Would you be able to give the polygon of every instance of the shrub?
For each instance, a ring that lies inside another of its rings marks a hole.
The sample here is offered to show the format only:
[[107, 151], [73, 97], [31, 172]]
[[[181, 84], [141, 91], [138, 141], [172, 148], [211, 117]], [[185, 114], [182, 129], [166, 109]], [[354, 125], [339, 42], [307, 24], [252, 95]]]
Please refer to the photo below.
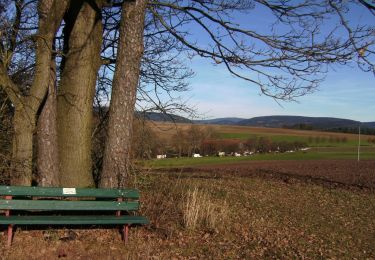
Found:
[[300, 150], [302, 148], [307, 147], [307, 144], [303, 142], [299, 141], [295, 141], [293, 144], [295, 150]]
[[247, 149], [251, 151], [256, 151], [258, 141], [257, 137], [252, 137], [248, 139], [244, 142], [244, 144], [246, 148]]
[[346, 137], [341, 137], [341, 142], [343, 143], [347, 143], [348, 142], [348, 138]]
[[272, 140], [270, 138], [266, 137], [260, 137], [258, 141], [257, 150], [261, 153], [266, 153], [270, 151], [271, 150]]
[[202, 153], [205, 155], [215, 155], [219, 149], [220, 145], [219, 141], [215, 140], [204, 140], [201, 145]]

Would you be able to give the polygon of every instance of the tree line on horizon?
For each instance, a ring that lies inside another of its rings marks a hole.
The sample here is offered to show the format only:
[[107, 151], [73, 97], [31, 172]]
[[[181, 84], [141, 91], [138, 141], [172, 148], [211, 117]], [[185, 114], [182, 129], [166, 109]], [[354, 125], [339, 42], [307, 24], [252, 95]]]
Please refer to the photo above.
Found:
[[301, 123], [299, 124], [287, 125], [283, 125], [282, 128], [290, 129], [303, 130], [316, 130], [330, 132], [344, 133], [357, 134], [360, 132], [365, 135], [375, 135], [375, 128], [363, 127], [361, 127], [360, 131], [358, 127], [336, 127], [325, 129], [324, 129], [312, 126], [314, 125]]

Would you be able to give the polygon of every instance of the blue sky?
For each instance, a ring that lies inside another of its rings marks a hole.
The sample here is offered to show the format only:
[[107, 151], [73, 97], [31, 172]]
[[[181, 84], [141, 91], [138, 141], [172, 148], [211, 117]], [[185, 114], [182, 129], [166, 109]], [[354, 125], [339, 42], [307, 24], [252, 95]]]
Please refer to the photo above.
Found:
[[[256, 116], [279, 115], [293, 115], [323, 117], [334, 117], [358, 120], [364, 122], [375, 121], [375, 74], [362, 72], [354, 62], [346, 66], [337, 66], [331, 67], [325, 80], [316, 92], [300, 98], [295, 102], [283, 102], [279, 104], [272, 99], [260, 94], [258, 87], [249, 83], [231, 76], [223, 66], [215, 66], [210, 62], [201, 58], [193, 58], [189, 65], [196, 75], [191, 81], [191, 91], [184, 95], [204, 118], [233, 117], [251, 118]], [[236, 17], [240, 24], [247, 24], [251, 27], [259, 25], [258, 29], [265, 30], [269, 15], [260, 10], [251, 16], [241, 15]], [[350, 21], [359, 21], [366, 24], [375, 24], [374, 16], [370, 15], [363, 9], [352, 9]], [[195, 30], [196, 37], [202, 41], [206, 36]]]
[[196, 72], [196, 76], [191, 80], [191, 90], [185, 94], [190, 97], [190, 103], [194, 105], [200, 114], [207, 118], [228, 117], [236, 117], [249, 118], [257, 116], [278, 115], [290, 115], [334, 117], [344, 118], [362, 121], [375, 121], [375, 79], [372, 73], [365, 73], [358, 69], [354, 63], [351, 67], [337, 67], [328, 73], [325, 81], [320, 85], [319, 90], [314, 93], [300, 98], [295, 102], [281, 102], [280, 105], [272, 99], [260, 94], [259, 89], [255, 86], [232, 76], [221, 66], [214, 66], [206, 60], [200, 59], [196, 59], [191, 62], [191, 68]]

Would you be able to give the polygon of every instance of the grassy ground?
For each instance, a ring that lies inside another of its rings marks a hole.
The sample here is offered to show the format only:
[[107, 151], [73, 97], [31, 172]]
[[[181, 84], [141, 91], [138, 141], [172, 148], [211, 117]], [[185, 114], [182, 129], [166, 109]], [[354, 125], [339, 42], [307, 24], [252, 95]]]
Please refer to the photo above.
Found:
[[[287, 182], [251, 177], [236, 177], [236, 175], [215, 175], [203, 173], [194, 173], [186, 175], [149, 173], [138, 176], [137, 186], [142, 192], [142, 213], [150, 218], [151, 224], [146, 227], [132, 228], [130, 235], [131, 241], [126, 247], [121, 244], [117, 230], [102, 229], [74, 230], [78, 237], [69, 242], [61, 238], [66, 230], [26, 231], [17, 230], [13, 247], [5, 250], [3, 239], [0, 249], [3, 259], [55, 259], [63, 257], [67, 259], [239, 259], [282, 258], [293, 259], [297, 258], [374, 259], [375, 253], [375, 194], [358, 190], [332, 189], [312, 184], [296, 181]], [[195, 227], [187, 225], [187, 204], [191, 213], [200, 208]], [[192, 203], [192, 193], [197, 192], [197, 203]]]
[[[273, 181], [256, 178], [237, 178], [233, 175], [222, 176], [214, 178], [210, 175], [198, 174], [178, 177], [173, 175], [167, 176], [153, 176], [162, 186], [154, 185], [152, 196], [159, 196], [164, 197], [161, 193], [168, 194], [172, 200], [166, 203], [160, 198], [160, 205], [170, 204], [166, 208], [181, 205], [183, 198], [182, 194], [197, 187], [202, 191], [208, 192], [212, 201], [217, 205], [228, 205], [227, 211], [221, 211], [223, 222], [217, 224], [214, 230], [202, 224], [200, 230], [191, 232], [191, 238], [180, 247], [168, 246], [169, 254], [180, 254], [185, 257], [195, 256], [199, 257], [208, 256], [215, 258], [249, 258], [253, 257], [284, 258], [306, 257], [310, 258], [323, 257], [350, 258], [354, 257], [361, 258], [373, 256], [375, 252], [372, 245], [375, 241], [375, 222], [373, 218], [375, 214], [375, 198], [373, 194], [355, 193], [341, 189], [334, 190], [326, 189], [319, 186], [297, 183], [287, 184], [277, 181]], [[155, 217], [155, 223], [159, 223], [160, 227], [169, 231], [173, 235], [173, 224], [167, 226], [163, 224], [173, 219], [172, 223], [176, 224], [176, 228], [183, 227], [181, 219], [177, 224], [178, 217], [183, 213], [180, 209], [172, 211], [162, 211], [154, 216], [150, 211], [149, 215]], [[178, 243], [178, 234], [174, 243]]]
[[[251, 156], [241, 157], [212, 157], [190, 158], [185, 157], [183, 158], [169, 158], [157, 160], [157, 159], [138, 163], [145, 165], [144, 166], [156, 168], [191, 166], [235, 163], [243, 161], [273, 160], [311, 160], [332, 159], [353, 160], [357, 159], [358, 154], [357, 151], [357, 147], [317, 147], [306, 151], [302, 151], [291, 153], [282, 153], [276, 154], [272, 153], [268, 154], [256, 154]], [[360, 159], [365, 160], [375, 160], [375, 147], [361, 147]]]

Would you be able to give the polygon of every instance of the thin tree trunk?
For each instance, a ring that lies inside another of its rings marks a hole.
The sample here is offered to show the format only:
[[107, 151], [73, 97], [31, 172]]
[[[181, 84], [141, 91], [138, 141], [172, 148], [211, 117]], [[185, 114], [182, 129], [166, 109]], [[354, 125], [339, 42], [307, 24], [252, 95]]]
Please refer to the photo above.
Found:
[[57, 138], [57, 123], [56, 118], [57, 114], [56, 76], [56, 64], [53, 58], [51, 61], [50, 79], [47, 96], [43, 107], [38, 119], [37, 130], [37, 149], [38, 153], [37, 158], [38, 180], [38, 185], [42, 186], [59, 187], [58, 157]]
[[59, 161], [60, 185], [74, 187], [89, 187], [94, 186], [94, 182], [92, 174], [91, 143], [93, 108], [93, 104], [97, 75], [98, 70], [101, 64], [100, 52], [102, 40], [101, 5], [102, 0], [92, 1], [76, 0], [71, 2], [69, 9], [65, 17], [66, 24], [64, 30], [64, 48], [65, 56], [62, 63], [62, 74], [61, 85], [58, 92], [58, 102], [57, 106]]
[[122, 13], [121, 17], [119, 46], [117, 50], [116, 70], [114, 76], [109, 114], [108, 135], [105, 147], [102, 176], [100, 182], [100, 187], [125, 187], [127, 174], [129, 173], [130, 155], [132, 132], [132, 124], [133, 120], [137, 88], [139, 80], [140, 68], [140, 64], [143, 53], [143, 41], [144, 21], [146, 5], [146, 0], [138, 0], [129, 2], [124, 1], [122, 8]]

